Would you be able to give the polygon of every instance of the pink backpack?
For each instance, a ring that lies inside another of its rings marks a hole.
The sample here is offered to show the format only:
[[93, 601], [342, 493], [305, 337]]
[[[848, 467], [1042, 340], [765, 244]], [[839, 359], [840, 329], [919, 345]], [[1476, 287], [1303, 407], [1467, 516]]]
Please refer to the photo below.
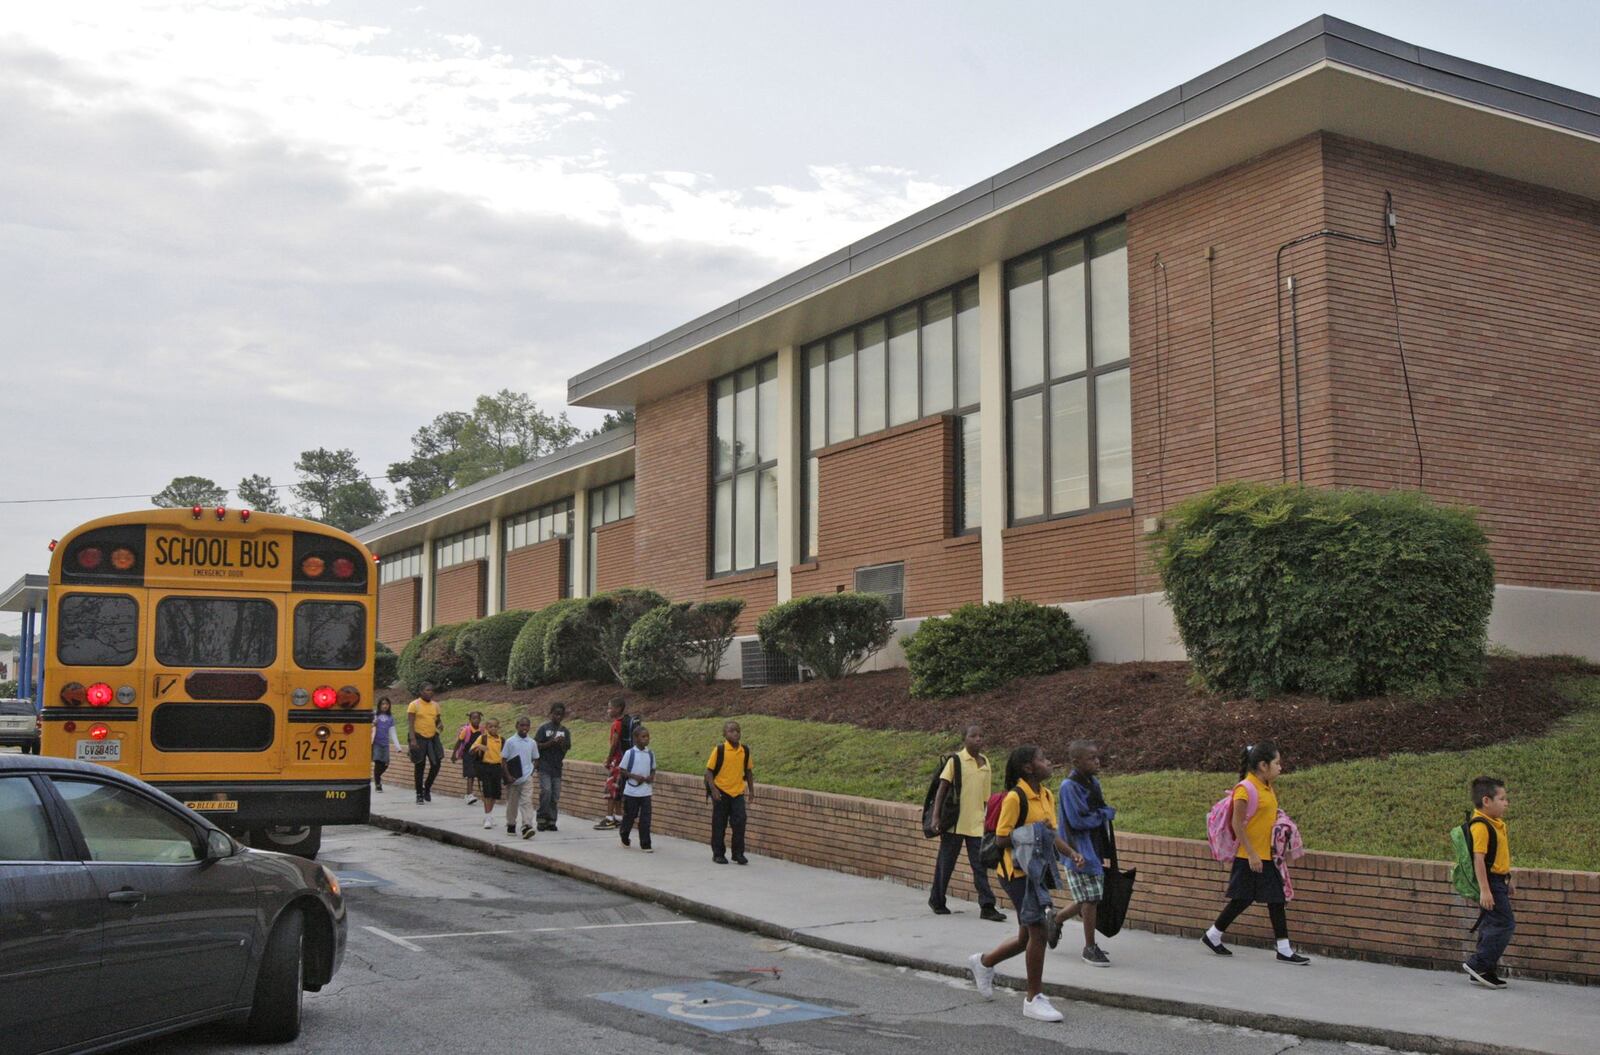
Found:
[[1207, 816], [1207, 837], [1213, 857], [1220, 862], [1229, 862], [1235, 858], [1239, 844], [1232, 825], [1232, 809], [1233, 793], [1240, 785], [1247, 791], [1246, 820], [1252, 817], [1259, 807], [1258, 794], [1253, 784], [1247, 780], [1238, 782], [1225, 796], [1213, 805]]

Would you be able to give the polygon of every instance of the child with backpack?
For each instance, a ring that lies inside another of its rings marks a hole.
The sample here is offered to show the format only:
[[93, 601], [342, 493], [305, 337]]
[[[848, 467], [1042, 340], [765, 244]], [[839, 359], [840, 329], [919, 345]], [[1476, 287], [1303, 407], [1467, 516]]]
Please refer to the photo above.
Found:
[[965, 728], [962, 748], [942, 761], [925, 802], [924, 833], [926, 837], [940, 839], [933, 882], [928, 901], [930, 909], [937, 915], [951, 914], [946, 902], [947, 890], [961, 852], [966, 851], [980, 905], [980, 919], [1004, 923], [1007, 917], [996, 908], [996, 899], [980, 861], [980, 844], [985, 831], [985, 812], [992, 781], [989, 761], [983, 753], [983, 735], [980, 725], [972, 724]]
[[608, 775], [605, 783], [606, 811], [601, 820], [594, 825], [595, 830], [608, 830], [617, 828], [621, 824], [622, 814], [623, 785], [619, 766], [622, 755], [633, 743], [633, 733], [638, 720], [627, 714], [627, 700], [619, 696], [611, 699], [608, 704], [608, 712], [610, 720], [610, 739], [606, 764]]
[[624, 778], [623, 797], [623, 815], [619, 830], [622, 847], [631, 847], [630, 836], [637, 821], [640, 847], [644, 853], [652, 853], [651, 828], [653, 797], [653, 784], [656, 774], [656, 759], [649, 747], [651, 737], [648, 729], [641, 724], [635, 727], [633, 745], [624, 753], [620, 761], [620, 770]]
[[996, 965], [1019, 954], [1025, 955], [1026, 995], [1023, 1007], [1024, 1018], [1057, 1023], [1064, 1019], [1041, 991], [1048, 923], [1052, 909], [1049, 890], [1058, 886], [1056, 871], [1057, 855], [1071, 858], [1075, 867], [1083, 864], [1082, 856], [1058, 835], [1054, 799], [1045, 785], [1053, 766], [1038, 746], [1025, 745], [1014, 750], [1007, 761], [1005, 784], [991, 843], [986, 835], [985, 845], [1000, 848], [996, 871], [1019, 916], [1018, 934], [987, 953], [969, 956], [968, 965], [977, 989], [985, 999], [993, 999]]
[[469, 712], [467, 722], [462, 725], [458, 731], [457, 740], [452, 750], [451, 760], [461, 763], [466, 794], [463, 799], [468, 806], [478, 802], [478, 796], [474, 794], [474, 785], [478, 778], [478, 760], [471, 748], [481, 734], [483, 726], [482, 711], [474, 710]]
[[1282, 964], [1309, 965], [1310, 959], [1296, 951], [1289, 941], [1285, 906], [1288, 899], [1284, 875], [1274, 855], [1274, 830], [1279, 824], [1278, 800], [1274, 785], [1282, 770], [1282, 761], [1277, 744], [1269, 741], [1247, 746], [1241, 761], [1240, 779], [1230, 794], [1213, 808], [1207, 824], [1214, 855], [1231, 843], [1236, 843], [1227, 891], [1229, 903], [1202, 936], [1202, 943], [1217, 956], [1231, 956], [1233, 952], [1222, 943], [1225, 930], [1253, 903], [1266, 904], [1276, 942], [1276, 960]]
[[[1514, 933], [1516, 924], [1511, 902], [1513, 892], [1508, 834], [1504, 819], [1509, 805], [1505, 781], [1494, 777], [1482, 776], [1473, 779], [1470, 790], [1474, 807], [1464, 824], [1451, 832], [1458, 860], [1451, 877], [1456, 888], [1476, 900], [1481, 910], [1475, 929], [1479, 932], [1474, 953], [1462, 966], [1473, 983], [1490, 989], [1504, 989], [1508, 985], [1498, 974], [1499, 961]], [[1463, 869], [1463, 856], [1470, 857], [1470, 865]], [[1470, 870], [1470, 884], [1465, 873]]]
[[1068, 750], [1073, 769], [1059, 787], [1057, 828], [1082, 857], [1082, 864], [1067, 873], [1067, 886], [1074, 903], [1055, 914], [1050, 925], [1048, 945], [1053, 948], [1057, 945], [1064, 923], [1075, 915], [1081, 916], [1085, 939], [1082, 960], [1091, 966], [1110, 967], [1110, 960], [1097, 944], [1096, 931], [1099, 904], [1105, 892], [1104, 865], [1110, 854], [1108, 827], [1117, 811], [1106, 803], [1097, 775], [1101, 766], [1099, 746], [1091, 740], [1071, 741]]
[[740, 866], [748, 865], [745, 850], [747, 806], [754, 798], [754, 782], [749, 748], [741, 743], [741, 728], [736, 721], [728, 720], [724, 726], [724, 739], [708, 757], [704, 782], [713, 805], [711, 846], [714, 864], [727, 864], [726, 844], [727, 828], [732, 827], [732, 860]]
[[468, 748], [467, 755], [475, 760], [484, 812], [484, 829], [490, 829], [493, 824], [493, 810], [502, 793], [501, 780], [503, 769], [503, 739], [500, 732], [498, 719], [492, 718], [483, 723], [482, 731]]

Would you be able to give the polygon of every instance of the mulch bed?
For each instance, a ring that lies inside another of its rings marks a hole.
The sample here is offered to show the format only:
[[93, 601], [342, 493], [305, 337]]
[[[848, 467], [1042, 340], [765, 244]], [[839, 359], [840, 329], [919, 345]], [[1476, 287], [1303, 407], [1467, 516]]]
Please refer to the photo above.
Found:
[[522, 691], [494, 683], [452, 690], [447, 697], [508, 704], [541, 717], [556, 700], [567, 703], [569, 717], [603, 720], [607, 701], [619, 693], [629, 699], [631, 711], [649, 719], [759, 714], [877, 728], [952, 732], [953, 744], [967, 722], [982, 723], [988, 742], [1001, 747], [1036, 741], [1060, 765], [1070, 740], [1081, 737], [1101, 742], [1108, 765], [1123, 773], [1170, 769], [1226, 770], [1236, 766], [1244, 745], [1259, 739], [1276, 739], [1292, 767], [1401, 753], [1467, 749], [1540, 734], [1579, 705], [1556, 694], [1553, 681], [1562, 675], [1593, 673], [1596, 667], [1566, 658], [1490, 658], [1483, 687], [1436, 701], [1385, 696], [1341, 703], [1314, 697], [1223, 700], [1192, 688], [1187, 662], [1099, 664], [1050, 676], [1021, 679], [987, 693], [945, 700], [912, 699], [906, 670], [862, 674], [840, 681], [746, 689], [731, 681], [693, 687], [662, 697], [645, 697], [605, 684], [567, 684]]

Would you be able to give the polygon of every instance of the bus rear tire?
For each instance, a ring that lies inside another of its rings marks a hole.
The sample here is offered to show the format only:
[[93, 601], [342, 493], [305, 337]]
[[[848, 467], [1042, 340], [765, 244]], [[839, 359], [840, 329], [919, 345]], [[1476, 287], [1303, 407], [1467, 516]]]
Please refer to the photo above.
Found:
[[251, 829], [249, 833], [249, 844], [254, 848], [290, 854], [314, 860], [319, 852], [322, 830], [319, 825], [305, 826], [268, 826]]

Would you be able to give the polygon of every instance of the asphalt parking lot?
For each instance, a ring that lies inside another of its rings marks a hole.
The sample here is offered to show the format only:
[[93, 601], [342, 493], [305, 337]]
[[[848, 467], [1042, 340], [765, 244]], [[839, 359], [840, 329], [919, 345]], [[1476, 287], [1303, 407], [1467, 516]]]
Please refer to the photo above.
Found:
[[[364, 827], [332, 830], [321, 857], [342, 876], [350, 905], [350, 942], [343, 968], [330, 988], [307, 996], [304, 1032], [295, 1045], [256, 1048], [241, 1043], [223, 1027], [207, 1027], [126, 1049], [144, 1055], [197, 1055], [205, 1053], [545, 1051], [629, 1053], [750, 1051], [924, 1055], [929, 1051], [1025, 1050], [1053, 1040], [1052, 1050], [1089, 1053], [1273, 1055], [1288, 1050], [1310, 1053], [1353, 1052], [1349, 1045], [1062, 1001], [1066, 1022], [1057, 1026], [1022, 1019], [1019, 995], [1003, 991], [994, 1003], [981, 1000], [969, 984], [819, 952], [675, 915], [666, 909], [511, 863], [414, 837]], [[647, 868], [650, 858], [617, 850], [618, 868]]]

